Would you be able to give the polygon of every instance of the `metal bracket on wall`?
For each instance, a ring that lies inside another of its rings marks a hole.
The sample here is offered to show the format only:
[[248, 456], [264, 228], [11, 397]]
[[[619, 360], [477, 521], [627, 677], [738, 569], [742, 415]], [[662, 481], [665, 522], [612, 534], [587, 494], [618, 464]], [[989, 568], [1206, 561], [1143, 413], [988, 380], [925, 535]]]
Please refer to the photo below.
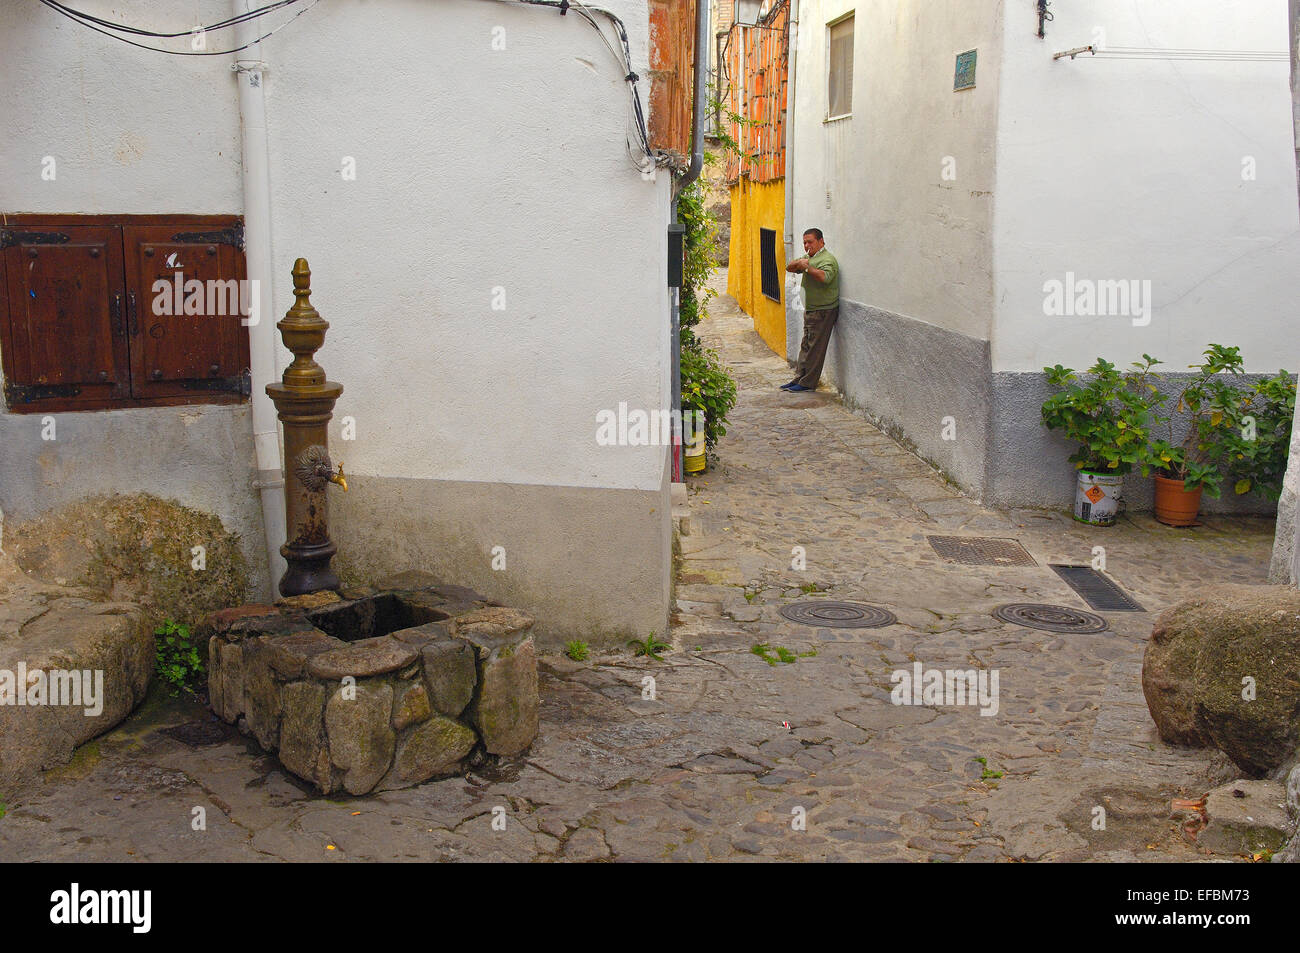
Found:
[[1079, 55], [1086, 52], [1095, 55], [1097, 50], [1091, 45], [1086, 46], [1056, 53], [1053, 57], [1054, 60], [1058, 60], [1068, 56], [1073, 60]]
[[1040, 38], [1045, 38], [1045, 23], [1050, 22], [1054, 20], [1054, 14], [1049, 11], [1050, 4], [1049, 0], [1037, 0], [1039, 24], [1037, 36]]
[[199, 244], [222, 244], [229, 245], [239, 250], [244, 250], [244, 233], [242, 224], [237, 224], [224, 230], [208, 232], [184, 232], [173, 234], [172, 242]]
[[25, 244], [64, 244], [69, 242], [69, 235], [55, 232], [31, 232], [14, 229], [0, 229], [0, 249]]

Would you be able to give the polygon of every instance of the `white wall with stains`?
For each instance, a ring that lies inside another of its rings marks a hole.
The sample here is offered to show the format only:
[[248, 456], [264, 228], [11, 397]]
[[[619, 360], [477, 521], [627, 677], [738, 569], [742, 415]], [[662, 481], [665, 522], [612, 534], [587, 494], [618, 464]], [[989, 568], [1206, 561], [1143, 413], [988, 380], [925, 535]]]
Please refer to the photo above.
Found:
[[[799, 233], [809, 227], [820, 227], [843, 268], [841, 294], [848, 299], [978, 339], [988, 340], [993, 309], [992, 234], [995, 141], [1001, 36], [999, 0], [927, 0], [923, 3], [840, 0], [800, 0], [792, 141], [794, 234], [797, 254], [802, 254]], [[855, 20], [852, 113], [848, 118], [828, 119], [828, 25], [852, 11]], [[952, 91], [957, 54], [973, 49], [978, 51], [977, 85], [972, 90]]]
[[[105, 37], [37, 3], [0, 4], [0, 53], [6, 93], [0, 103], [0, 127], [5, 130], [0, 152], [0, 211], [7, 213], [167, 213], [228, 214], [242, 212], [239, 114], [230, 56], [171, 56], [145, 51]], [[230, 17], [229, 0], [204, 0], [186, 5], [185, 15], [170, 14], [151, 0], [89, 1], [73, 5], [93, 15], [158, 29], [167, 24], [177, 31]], [[43, 177], [48, 157], [53, 157], [54, 178]]]
[[[671, 176], [643, 177], [628, 157], [629, 103], [623, 67], [580, 17], [548, 8], [474, 0], [332, 0], [318, 4], [262, 44], [270, 154], [274, 321], [292, 304], [289, 270], [298, 256], [311, 262], [313, 302], [332, 326], [318, 360], [345, 389], [331, 426], [332, 455], [344, 461], [353, 493], [335, 499], [337, 539], [358, 573], [400, 558], [403, 568], [430, 568], [545, 617], [538, 632], [643, 635], [665, 629], [671, 555], [666, 446], [599, 446], [596, 414], [620, 407], [660, 411], [670, 405], [669, 293], [665, 281]], [[0, 51], [9, 90], [0, 109], [6, 134], [0, 154], [0, 212], [91, 213], [243, 213], [239, 103], [231, 56], [181, 57], [145, 52], [90, 31], [34, 3], [0, 8]], [[231, 16], [230, 2], [190, 3], [182, 14], [143, 0], [80, 0], [80, 9], [135, 25], [179, 30]], [[648, 15], [644, 0], [610, 0], [627, 27], [644, 110], [649, 110]], [[82, 424], [111, 430], [115, 416], [85, 413]], [[131, 411], [137, 441], [141, 413], [176, 417], [177, 410]], [[40, 178], [46, 154], [58, 162], [55, 181]], [[207, 36], [209, 50], [233, 46], [226, 33]], [[506, 571], [490, 568], [497, 544], [507, 551]], [[148, 489], [133, 468], [122, 489]], [[247, 414], [229, 414], [229, 427], [248, 427]], [[355, 440], [342, 440], [345, 417]], [[75, 464], [78, 449], [59, 448]]]
[[[1241, 346], [1249, 371], [1300, 370], [1300, 342], [1289, 332], [1300, 282], [1295, 158], [1291, 116], [1286, 0], [1143, 2], [1139, 0], [1076, 0], [1053, 5], [1055, 17], [1040, 40], [1031, 4], [1006, 16], [998, 130], [995, 245], [997, 302], [993, 351], [994, 371], [1039, 372], [1045, 365], [1088, 366], [1100, 355], [1123, 366], [1147, 352], [1167, 362], [1168, 370], [1184, 370], [1210, 342]], [[1151, 307], [1147, 315], [1044, 315], [1044, 284], [1073, 273], [1078, 280], [1150, 281]], [[1144, 49], [1161, 58], [1080, 55], [1054, 61], [1051, 54], [1099, 42], [1104, 50]], [[1180, 58], [1183, 50], [1213, 51], [1216, 57], [1276, 51], [1278, 59]]]
[[[276, 275], [285, 275], [299, 255], [311, 262], [316, 305], [332, 326], [319, 360], [346, 388], [335, 417], [355, 416], [358, 438], [344, 456], [358, 474], [649, 490], [660, 487], [665, 457], [661, 447], [598, 447], [595, 419], [602, 408], [668, 406], [668, 293], [665, 274], [669, 176], [646, 182], [625, 153], [628, 97], [619, 66], [590, 26], [549, 9], [471, 0], [386, 0], [380, 3], [324, 3], [268, 44], [267, 100], [273, 179], [273, 235]], [[622, 3], [637, 56], [644, 57], [647, 25], [643, 5]], [[355, 165], [355, 178], [343, 178], [347, 162]]]

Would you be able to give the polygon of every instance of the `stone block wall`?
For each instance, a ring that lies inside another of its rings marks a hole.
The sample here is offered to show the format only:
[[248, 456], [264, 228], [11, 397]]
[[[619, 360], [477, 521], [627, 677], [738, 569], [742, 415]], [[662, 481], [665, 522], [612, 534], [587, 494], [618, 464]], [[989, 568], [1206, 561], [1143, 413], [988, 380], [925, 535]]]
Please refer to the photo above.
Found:
[[405, 573], [376, 587], [295, 597], [272, 605], [249, 605], [218, 611], [204, 621], [202, 631], [209, 641], [209, 696], [214, 713], [251, 735], [289, 771], [326, 793], [342, 790], [354, 795], [409, 786], [462, 771], [476, 749], [494, 755], [516, 755], [527, 749], [538, 731], [538, 681], [531, 615], [490, 603], [472, 590], [440, 584], [424, 573]]

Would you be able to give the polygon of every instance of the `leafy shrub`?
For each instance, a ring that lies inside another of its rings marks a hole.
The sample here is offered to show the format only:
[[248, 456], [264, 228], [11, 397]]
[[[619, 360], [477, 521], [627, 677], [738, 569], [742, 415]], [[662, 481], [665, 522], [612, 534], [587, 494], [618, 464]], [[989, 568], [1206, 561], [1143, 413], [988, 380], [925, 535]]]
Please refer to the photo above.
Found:
[[[1151, 368], [1161, 362], [1147, 355], [1128, 372], [1120, 373], [1113, 364], [1099, 358], [1084, 382], [1070, 369], [1058, 366], [1045, 368], [1049, 383], [1061, 390], [1043, 403], [1043, 422], [1080, 444], [1080, 450], [1069, 458], [1079, 469], [1126, 474], [1137, 464], [1144, 476], [1156, 471], [1170, 479], [1183, 480], [1185, 489], [1201, 488], [1209, 497], [1220, 497], [1224, 478], [1231, 480], [1236, 494], [1256, 491], [1275, 501], [1280, 495], [1287, 463], [1297, 387], [1285, 369], [1248, 387], [1242, 382], [1244, 363], [1239, 348], [1209, 344], [1201, 364], [1189, 366], [1196, 372], [1179, 393], [1174, 412], [1188, 416], [1181, 439], [1175, 433], [1175, 417], [1161, 412], [1168, 399], [1152, 382], [1160, 378]], [[1164, 438], [1152, 435], [1156, 428], [1163, 428]]]
[[1059, 365], [1044, 368], [1049, 384], [1060, 389], [1042, 404], [1042, 420], [1049, 429], [1061, 429], [1067, 438], [1079, 444], [1079, 450], [1068, 458], [1078, 469], [1101, 473], [1125, 474], [1149, 460], [1148, 445], [1151, 427], [1157, 422], [1154, 411], [1165, 398], [1150, 380], [1155, 377], [1151, 370], [1159, 361], [1144, 353], [1142, 362], [1134, 362], [1130, 371], [1120, 372], [1115, 365], [1100, 358], [1087, 372], [1089, 378], [1083, 381], [1074, 370]]
[[578, 640], [573, 640], [566, 643], [565, 653], [569, 658], [575, 661], [585, 661], [589, 656], [589, 646], [584, 641]]
[[682, 410], [700, 412], [705, 415], [706, 444], [711, 450], [726, 432], [726, 419], [736, 400], [736, 384], [715, 352], [705, 347], [693, 330], [707, 315], [707, 305], [717, 292], [706, 287], [709, 278], [717, 266], [715, 247], [717, 224], [713, 216], [705, 207], [705, 190], [698, 180], [682, 190], [678, 198], [678, 216], [685, 229], [684, 242], [683, 283], [680, 302], [680, 361]]
[[726, 435], [727, 416], [737, 400], [736, 384], [714, 351], [700, 347], [683, 347], [681, 352], [682, 412], [691, 411], [702, 412], [705, 416], [705, 433], [707, 446], [713, 449], [719, 437]]
[[1234, 441], [1227, 456], [1228, 473], [1235, 479], [1234, 491], [1239, 494], [1255, 491], [1276, 502], [1280, 496], [1287, 466], [1298, 385], [1285, 370], [1280, 370], [1276, 376], [1256, 382], [1246, 400]]
[[715, 248], [718, 227], [715, 217], [705, 208], [705, 190], [698, 179], [680, 191], [678, 198], [678, 219], [685, 227], [683, 242], [683, 269], [679, 321], [683, 349], [697, 344], [693, 329], [707, 316], [708, 304], [717, 293], [705, 286], [718, 264]]

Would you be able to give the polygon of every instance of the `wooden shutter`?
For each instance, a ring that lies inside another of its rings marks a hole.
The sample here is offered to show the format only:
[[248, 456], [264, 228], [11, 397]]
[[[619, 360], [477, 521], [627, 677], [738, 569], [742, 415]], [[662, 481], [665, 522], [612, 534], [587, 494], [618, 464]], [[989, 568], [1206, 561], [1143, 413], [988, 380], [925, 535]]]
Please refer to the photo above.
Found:
[[[130, 326], [132, 393], [135, 398], [148, 398], [247, 393], [248, 335], [239, 310], [247, 296], [239, 294], [244, 271], [237, 230], [197, 230], [177, 225], [127, 226], [123, 227]], [[174, 293], [179, 279], [181, 294]], [[201, 297], [192, 293], [201, 288]]]
[[117, 226], [11, 226], [0, 230], [3, 266], [0, 270], [0, 293], [8, 303], [7, 338], [3, 341], [6, 401], [13, 411], [67, 410], [129, 395], [129, 369], [125, 319], [121, 235]]

